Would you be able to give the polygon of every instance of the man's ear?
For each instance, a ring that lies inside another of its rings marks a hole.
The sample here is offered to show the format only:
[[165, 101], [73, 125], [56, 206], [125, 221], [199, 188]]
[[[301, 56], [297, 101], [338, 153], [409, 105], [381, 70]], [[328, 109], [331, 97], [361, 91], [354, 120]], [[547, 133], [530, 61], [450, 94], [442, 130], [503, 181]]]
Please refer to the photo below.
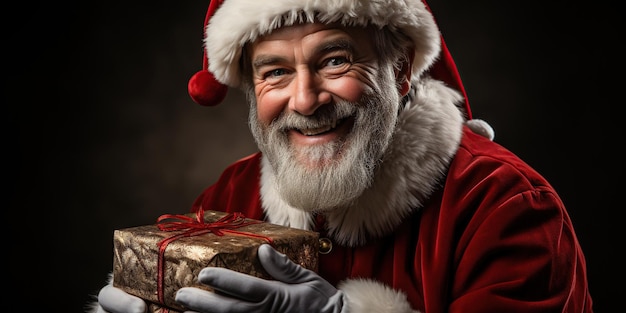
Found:
[[402, 63], [400, 70], [396, 74], [396, 79], [398, 83], [399, 93], [400, 91], [401, 96], [405, 96], [409, 92], [411, 84], [412, 65], [413, 61], [415, 55], [413, 47], [407, 49], [405, 58]]

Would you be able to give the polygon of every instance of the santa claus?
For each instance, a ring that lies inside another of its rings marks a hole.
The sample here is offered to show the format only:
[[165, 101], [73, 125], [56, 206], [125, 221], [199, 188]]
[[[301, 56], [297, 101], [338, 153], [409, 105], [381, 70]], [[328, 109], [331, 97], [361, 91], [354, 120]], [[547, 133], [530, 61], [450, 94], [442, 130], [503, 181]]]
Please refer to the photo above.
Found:
[[[537, 171], [493, 140], [495, 135], [487, 123], [474, 119], [458, 73], [427, 4], [419, 0], [211, 0], [205, 22], [205, 52], [202, 70], [191, 78], [188, 91], [197, 103], [209, 106], [221, 103], [229, 87], [244, 91], [250, 106], [249, 124], [260, 151], [235, 162], [195, 200], [192, 210], [222, 210], [285, 226], [318, 231], [322, 240], [318, 271], [307, 270], [295, 264], [268, 245], [259, 247], [258, 258], [274, 280], [266, 280], [220, 268], [205, 268], [197, 279], [215, 289], [215, 293], [188, 286], [179, 290], [175, 300], [192, 311], [205, 312], [592, 312], [591, 298], [588, 291], [584, 256], [567, 212], [555, 190]], [[100, 291], [98, 303], [94, 303], [93, 312], [145, 312], [145, 302], [109, 284]]]

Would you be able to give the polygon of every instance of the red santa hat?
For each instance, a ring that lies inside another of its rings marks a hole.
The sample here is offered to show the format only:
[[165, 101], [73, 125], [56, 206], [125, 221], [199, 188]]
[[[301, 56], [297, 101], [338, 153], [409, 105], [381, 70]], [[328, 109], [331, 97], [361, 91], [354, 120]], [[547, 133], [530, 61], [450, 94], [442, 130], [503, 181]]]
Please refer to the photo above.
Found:
[[402, 33], [412, 39], [416, 48], [412, 71], [415, 78], [427, 73], [434, 78], [442, 81], [461, 92], [465, 99], [464, 108], [467, 119], [471, 118], [469, 103], [456, 66], [448, 50], [425, 0], [334, 0], [330, 1], [310, 0], [273, 0], [269, 1], [249, 0], [211, 0], [205, 19], [203, 69], [190, 78], [188, 89], [191, 98], [200, 105], [213, 106], [223, 101], [229, 87], [236, 88], [240, 86], [241, 78], [240, 62], [242, 46], [280, 27], [313, 20], [315, 18], [324, 22], [339, 22], [345, 25], [362, 26], [368, 25], [383, 26]]

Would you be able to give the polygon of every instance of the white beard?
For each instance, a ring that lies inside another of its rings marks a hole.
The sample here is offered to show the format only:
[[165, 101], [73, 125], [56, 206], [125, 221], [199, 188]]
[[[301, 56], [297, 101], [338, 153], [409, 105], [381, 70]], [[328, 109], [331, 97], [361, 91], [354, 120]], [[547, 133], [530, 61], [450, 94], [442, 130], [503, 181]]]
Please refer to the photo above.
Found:
[[[308, 212], [326, 211], [348, 206], [368, 188], [372, 185], [377, 167], [385, 153], [393, 134], [397, 120], [398, 107], [401, 99], [395, 86], [395, 80], [391, 73], [381, 74], [378, 81], [387, 88], [376, 87], [371, 90], [357, 103], [342, 101], [320, 108], [312, 116], [305, 116], [294, 113], [282, 114], [268, 127], [264, 127], [258, 122], [255, 105], [251, 105], [250, 118], [251, 130], [260, 149], [271, 165], [274, 172], [277, 189], [283, 199], [291, 206]], [[335, 121], [354, 116], [354, 124], [346, 139], [297, 150], [291, 146], [286, 131], [288, 129], [316, 128], [331, 124]]]
[[[381, 163], [377, 163], [373, 182], [364, 192], [347, 206], [335, 208], [325, 213], [329, 233], [335, 242], [349, 246], [364, 244], [368, 239], [381, 237], [393, 231], [403, 220], [406, 216], [420, 209], [424, 202], [443, 180], [448, 165], [459, 145], [464, 121], [462, 113], [455, 104], [460, 103], [463, 99], [461, 95], [441, 82], [425, 78], [414, 82], [411, 99], [400, 112], [395, 128], [391, 144], [387, 147]], [[260, 193], [263, 209], [269, 222], [281, 225], [304, 229], [313, 229], [312, 213], [288, 204], [279, 190], [276, 173], [265, 154], [262, 159]]]

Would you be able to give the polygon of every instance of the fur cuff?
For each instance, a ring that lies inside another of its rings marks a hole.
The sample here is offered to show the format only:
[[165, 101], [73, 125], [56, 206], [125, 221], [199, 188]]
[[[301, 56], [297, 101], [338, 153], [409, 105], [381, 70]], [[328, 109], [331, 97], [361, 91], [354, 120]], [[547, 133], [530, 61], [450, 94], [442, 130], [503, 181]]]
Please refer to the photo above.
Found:
[[[98, 301], [98, 295], [91, 295], [92, 300], [89, 301], [86, 305], [86, 309], [85, 313], [109, 313], [103, 309], [100, 305]], [[108, 285], [112, 285], [113, 280], [113, 276], [112, 272], [109, 272], [108, 277], [106, 283]]]
[[419, 311], [413, 310], [410, 305], [405, 294], [403, 292], [395, 290], [377, 281], [365, 279], [350, 279], [340, 283], [338, 287], [345, 295], [344, 311], [353, 313], [370, 312], [401, 313], [419, 313]]

